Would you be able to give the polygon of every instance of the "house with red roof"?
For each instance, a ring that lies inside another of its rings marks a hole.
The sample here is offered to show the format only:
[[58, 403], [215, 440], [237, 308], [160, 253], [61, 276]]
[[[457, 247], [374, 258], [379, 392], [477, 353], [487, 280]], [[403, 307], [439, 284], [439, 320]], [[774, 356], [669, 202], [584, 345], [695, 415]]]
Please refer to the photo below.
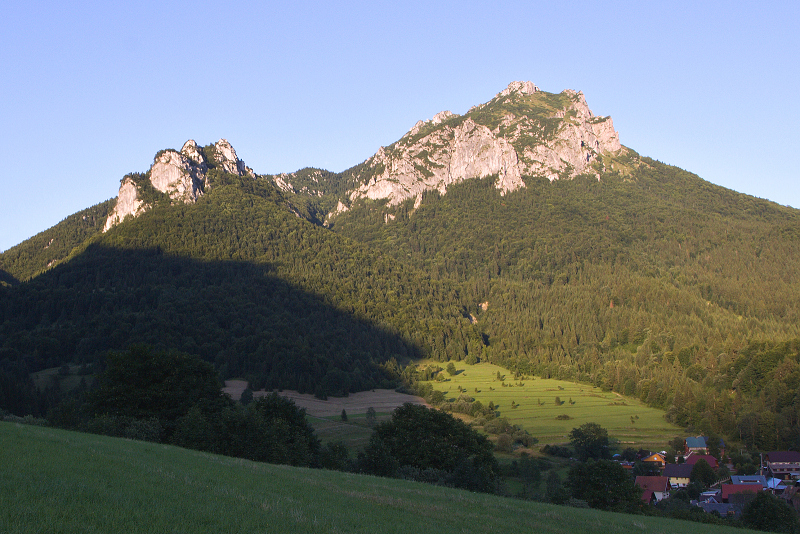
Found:
[[718, 469], [718, 463], [717, 459], [710, 455], [702, 454], [698, 454], [692, 453], [685, 458], [685, 463], [693, 466], [701, 459], [705, 460], [713, 469]]
[[669, 482], [669, 478], [664, 476], [637, 476], [635, 480], [635, 484], [643, 489], [642, 500], [648, 503], [655, 503], [669, 496], [670, 485]]

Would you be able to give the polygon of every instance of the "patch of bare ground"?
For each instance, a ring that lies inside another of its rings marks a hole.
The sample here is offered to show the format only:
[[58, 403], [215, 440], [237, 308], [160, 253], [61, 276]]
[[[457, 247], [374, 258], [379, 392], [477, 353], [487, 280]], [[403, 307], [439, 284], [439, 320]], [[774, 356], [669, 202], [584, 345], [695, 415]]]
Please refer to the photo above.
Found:
[[[387, 413], [407, 402], [428, 406], [422, 397], [404, 394], [388, 389], [376, 389], [371, 391], [353, 393], [346, 397], [330, 397], [326, 400], [321, 400], [310, 394], [301, 394], [295, 391], [285, 390], [277, 392], [282, 396], [293, 400], [298, 407], [306, 409], [306, 413], [312, 416], [321, 417], [336, 416], [340, 415], [343, 409], [350, 415], [365, 413], [371, 406], [378, 413]], [[247, 388], [247, 382], [240, 380], [226, 380], [223, 391], [235, 400], [240, 400], [242, 392]], [[271, 393], [263, 390], [253, 392], [254, 399]]]

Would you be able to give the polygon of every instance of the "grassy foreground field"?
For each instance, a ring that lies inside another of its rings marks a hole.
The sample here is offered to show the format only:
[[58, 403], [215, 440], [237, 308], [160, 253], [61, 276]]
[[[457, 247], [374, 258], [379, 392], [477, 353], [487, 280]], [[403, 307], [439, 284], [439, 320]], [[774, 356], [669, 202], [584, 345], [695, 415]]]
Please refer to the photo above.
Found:
[[[460, 394], [457, 387], [462, 386], [465, 393], [487, 406], [491, 400], [497, 406], [501, 416], [520, 426], [539, 439], [541, 444], [550, 443], [565, 443], [569, 441], [567, 434], [574, 428], [588, 422], [597, 423], [608, 430], [610, 438], [619, 440], [621, 448], [629, 447], [662, 450], [671, 438], [683, 435], [684, 430], [667, 422], [663, 417], [664, 411], [648, 407], [634, 398], [626, 397], [588, 385], [557, 380], [528, 377], [523, 380], [514, 379], [510, 372], [493, 364], [483, 363], [470, 366], [462, 362], [453, 362], [458, 372], [454, 377], [443, 371], [447, 381], [441, 382], [429, 381], [435, 390], [443, 391], [448, 399], [456, 399]], [[506, 377], [504, 381], [497, 380], [497, 372]], [[435, 362], [427, 362], [442, 367], [448, 365]], [[569, 416], [571, 419], [557, 419], [558, 416]], [[512, 409], [512, 400], [517, 407]], [[556, 404], [556, 398], [560, 399], [560, 404]]]
[[17, 533], [68, 532], [136, 533], [155, 532], [381, 533], [426, 532], [449, 533], [495, 533], [509, 530], [554, 533], [731, 533], [744, 531], [666, 519], [616, 514], [527, 502], [416, 483], [357, 475], [255, 463], [166, 446], [4, 422], [0, 424], [0, 531]]

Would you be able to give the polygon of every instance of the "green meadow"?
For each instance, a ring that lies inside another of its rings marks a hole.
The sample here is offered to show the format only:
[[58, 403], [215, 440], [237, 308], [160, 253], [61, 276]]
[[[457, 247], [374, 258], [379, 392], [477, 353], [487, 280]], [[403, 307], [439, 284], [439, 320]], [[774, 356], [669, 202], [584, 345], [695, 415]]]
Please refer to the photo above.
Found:
[[[454, 362], [458, 374], [451, 376], [445, 371], [440, 372], [447, 380], [440, 382], [434, 381], [428, 382], [434, 389], [444, 392], [447, 400], [456, 400], [461, 393], [457, 388], [461, 387], [464, 393], [486, 405], [492, 402], [497, 406], [500, 416], [521, 427], [540, 440], [540, 444], [565, 443], [569, 441], [568, 434], [572, 429], [588, 422], [595, 422], [608, 430], [610, 439], [618, 440], [620, 448], [631, 447], [636, 448], [663, 449], [672, 437], [684, 435], [684, 430], [667, 422], [663, 416], [663, 411], [646, 406], [637, 399], [623, 396], [589, 385], [528, 376], [521, 380], [515, 379], [510, 372], [498, 366], [486, 362], [469, 366], [463, 362]], [[448, 365], [435, 362], [424, 362], [422, 366], [429, 364], [444, 367]], [[504, 380], [497, 380], [498, 371]]]
[[186, 533], [209, 532], [298, 533], [496, 533], [511, 529], [528, 532], [561, 533], [637, 534], [679, 532], [686, 534], [741, 532], [733, 529], [661, 518], [626, 515], [536, 503], [399, 480], [328, 471], [256, 463], [162, 445], [4, 422], [0, 422], [0, 532], [27, 533], [57, 532], [106, 533]]

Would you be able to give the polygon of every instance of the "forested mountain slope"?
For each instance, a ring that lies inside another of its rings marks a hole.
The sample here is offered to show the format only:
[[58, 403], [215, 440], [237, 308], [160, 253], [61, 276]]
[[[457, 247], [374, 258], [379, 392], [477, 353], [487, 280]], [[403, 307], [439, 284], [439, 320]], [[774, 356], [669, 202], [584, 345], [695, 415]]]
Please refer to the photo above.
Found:
[[325, 395], [365, 389], [399, 378], [401, 365], [418, 357], [493, 362], [524, 373], [590, 382], [664, 408], [672, 422], [740, 438], [753, 447], [800, 445], [800, 211], [715, 186], [690, 173], [641, 156], [621, 144], [610, 118], [593, 116], [581, 92], [545, 93], [529, 82], [515, 82], [492, 99], [459, 116], [445, 111], [415, 125], [405, 136], [342, 174], [309, 167], [289, 174], [257, 176], [224, 140], [202, 147], [189, 140], [181, 150], [160, 150], [148, 172], [124, 177], [117, 201], [94, 206], [0, 256], [0, 407], [22, 413], [44, 409], [49, 401], [35, 392], [28, 373], [67, 362], [92, 363], [108, 351], [141, 342], [191, 352], [215, 363], [224, 377], [245, 376], [256, 387], [293, 388]]
[[[784, 414], [771, 424], [773, 437], [796, 442], [800, 399], [794, 389], [781, 401], [766, 399], [757, 388], [745, 392], [733, 386], [730, 365], [751, 342], [780, 342], [800, 337], [800, 224], [798, 211], [716, 187], [689, 173], [645, 158], [640, 166], [625, 176], [609, 172], [599, 179], [587, 178], [551, 182], [538, 178], [526, 178], [526, 187], [502, 196], [490, 178], [449, 186], [445, 195], [429, 191], [415, 210], [411, 200], [392, 208], [379, 201], [360, 201], [336, 218], [333, 230], [366, 243], [460, 287], [486, 343], [469, 347], [480, 357], [526, 373], [592, 382], [665, 408], [671, 421], [735, 435], [744, 417], [759, 417], [764, 410]], [[800, 376], [797, 348], [772, 363], [784, 365], [784, 376]], [[458, 356], [444, 351], [443, 358]]]
[[[72, 259], [19, 286], [0, 288], [0, 356], [7, 383], [21, 383], [28, 373], [70, 362], [91, 363], [111, 349], [120, 350], [135, 342], [190, 352], [216, 364], [224, 377], [245, 376], [257, 387], [290, 388], [321, 394], [339, 394], [393, 384], [399, 369], [392, 359], [402, 362], [427, 355], [428, 338], [445, 330], [450, 338], [461, 338], [464, 345], [478, 334], [466, 318], [452, 284], [430, 280], [428, 276], [375, 250], [299, 218], [287, 208], [279, 191], [264, 181], [218, 173], [212, 190], [195, 203], [158, 206], [87, 241]], [[35, 404], [29, 386], [6, 390], [4, 407], [19, 412]]]
[[0, 255], [0, 268], [19, 281], [27, 280], [53, 266], [67, 258], [72, 250], [94, 235], [100, 232], [111, 208], [115, 201], [108, 200], [69, 216], [55, 226], [36, 235], [22, 243], [9, 249]]

